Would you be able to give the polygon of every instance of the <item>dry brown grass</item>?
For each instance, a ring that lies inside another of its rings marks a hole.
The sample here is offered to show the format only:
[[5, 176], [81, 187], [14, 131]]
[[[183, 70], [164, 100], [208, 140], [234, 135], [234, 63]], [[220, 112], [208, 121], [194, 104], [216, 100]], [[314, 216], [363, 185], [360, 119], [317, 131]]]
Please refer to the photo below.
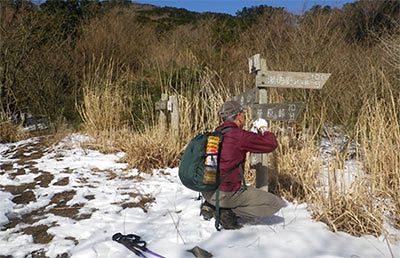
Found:
[[88, 66], [84, 80], [85, 85], [83, 91], [83, 103], [77, 107], [83, 121], [83, 131], [93, 137], [93, 141], [84, 144], [86, 147], [95, 148], [106, 153], [120, 151], [121, 147], [117, 146], [115, 142], [121, 142], [120, 138], [124, 138], [129, 134], [125, 132], [129, 130], [127, 126], [130, 117], [130, 112], [131, 104], [123, 87], [119, 87], [118, 83], [115, 79], [116, 77], [113, 60], [107, 62], [101, 59], [99, 61], [93, 60], [93, 65]]
[[400, 188], [400, 157], [399, 153], [400, 147], [400, 129], [398, 116], [400, 108], [399, 103], [396, 103], [393, 97], [391, 102], [377, 100], [371, 103], [366, 103], [362, 113], [358, 127], [360, 135], [360, 141], [363, 152], [363, 156], [362, 160], [364, 167], [370, 178], [370, 187], [369, 191], [375, 195], [384, 198], [389, 199], [392, 204], [386, 210], [392, 214], [393, 224], [399, 227], [400, 215], [399, 197], [398, 192]]
[[349, 192], [343, 193], [331, 188], [328, 193], [319, 192], [310, 198], [309, 203], [315, 219], [325, 223], [334, 231], [343, 231], [356, 236], [361, 236], [366, 234], [371, 235], [378, 236], [382, 234], [383, 219], [384, 209], [382, 203], [373, 195], [368, 187], [361, 182], [354, 182]]
[[137, 168], [139, 171], [151, 173], [153, 169], [157, 168], [174, 167], [178, 166], [182, 149], [182, 148], [173, 141], [165, 139], [173, 139], [173, 136], [169, 132], [165, 132], [152, 128], [148, 128], [141, 132], [130, 132], [130, 134], [123, 138], [123, 141], [117, 143], [126, 153], [122, 161], [128, 162], [132, 168]]
[[27, 138], [28, 134], [24, 131], [21, 125], [12, 123], [12, 122], [7, 119], [0, 119], [0, 143], [7, 143], [14, 142]]
[[289, 200], [297, 199], [299, 201], [304, 201], [308, 199], [308, 196], [316, 192], [319, 185], [320, 176], [322, 165], [322, 161], [317, 158], [319, 154], [319, 149], [314, 140], [308, 136], [302, 139], [295, 136], [294, 131], [285, 131], [279, 137], [279, 145], [278, 154], [274, 157], [276, 166], [276, 174], [270, 176], [275, 177], [272, 181], [276, 183], [274, 191], [279, 193], [284, 197]]
[[349, 182], [341, 174], [341, 170], [345, 161], [345, 154], [336, 155], [328, 164], [324, 164], [320, 157], [319, 142], [317, 139], [310, 136], [310, 132], [304, 131], [295, 134], [294, 131], [279, 132], [279, 148], [278, 153], [273, 159], [275, 159], [275, 169], [270, 170], [272, 179], [271, 190], [283, 196], [288, 200], [294, 200], [302, 202], [307, 202], [310, 210], [314, 218], [325, 223], [334, 231], [344, 231], [357, 236], [365, 234], [371, 234], [377, 236], [382, 233], [383, 214], [385, 213], [385, 209], [382, 203], [376, 194], [371, 188], [371, 178], [360, 174], [358, 178], [350, 185], [345, 185]]

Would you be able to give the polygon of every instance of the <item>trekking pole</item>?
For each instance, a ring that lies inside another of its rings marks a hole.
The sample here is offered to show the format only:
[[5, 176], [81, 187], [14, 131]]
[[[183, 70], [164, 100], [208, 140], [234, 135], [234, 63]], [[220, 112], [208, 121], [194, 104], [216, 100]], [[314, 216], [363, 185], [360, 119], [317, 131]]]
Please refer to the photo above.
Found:
[[141, 240], [141, 237], [133, 234], [123, 235], [121, 233], [117, 233], [113, 235], [112, 239], [117, 242], [123, 245], [140, 257], [147, 258], [147, 256], [141, 252], [145, 252], [159, 258], [167, 258], [165, 257], [160, 255], [148, 249], [146, 246], [147, 243], [143, 240]]

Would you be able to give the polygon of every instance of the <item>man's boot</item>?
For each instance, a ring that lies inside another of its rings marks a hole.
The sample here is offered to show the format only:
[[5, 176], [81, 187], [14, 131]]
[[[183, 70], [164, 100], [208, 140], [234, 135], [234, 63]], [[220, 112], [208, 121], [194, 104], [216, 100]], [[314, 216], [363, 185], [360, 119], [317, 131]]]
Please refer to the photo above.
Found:
[[214, 217], [215, 207], [208, 202], [206, 201], [202, 204], [201, 208], [200, 215], [203, 216], [203, 219], [208, 221], [212, 218]]
[[229, 230], [239, 229], [243, 226], [238, 223], [238, 218], [234, 212], [230, 209], [221, 209], [220, 212], [220, 223], [224, 229]]

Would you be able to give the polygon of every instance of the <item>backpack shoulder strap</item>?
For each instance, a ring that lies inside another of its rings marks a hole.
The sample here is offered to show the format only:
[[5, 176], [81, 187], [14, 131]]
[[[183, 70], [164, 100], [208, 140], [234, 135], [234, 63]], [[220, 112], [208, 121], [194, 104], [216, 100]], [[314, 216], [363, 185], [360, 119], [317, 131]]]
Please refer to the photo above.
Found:
[[221, 135], [223, 135], [228, 132], [232, 130], [232, 129], [236, 127], [232, 126], [229, 126], [227, 127], [226, 127], [219, 131], [223, 134]]

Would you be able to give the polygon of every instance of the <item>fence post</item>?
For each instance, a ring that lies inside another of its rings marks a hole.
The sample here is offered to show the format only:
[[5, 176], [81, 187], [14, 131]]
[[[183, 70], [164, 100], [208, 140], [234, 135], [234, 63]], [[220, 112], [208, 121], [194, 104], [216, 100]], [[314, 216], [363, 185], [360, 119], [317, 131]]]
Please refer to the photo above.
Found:
[[178, 97], [175, 95], [169, 97], [169, 101], [168, 102], [170, 106], [171, 104], [171, 110], [169, 107], [168, 110], [172, 112], [171, 113], [170, 129], [171, 129], [173, 136], [176, 141], [178, 141], [180, 137], [180, 127], [179, 110]]

